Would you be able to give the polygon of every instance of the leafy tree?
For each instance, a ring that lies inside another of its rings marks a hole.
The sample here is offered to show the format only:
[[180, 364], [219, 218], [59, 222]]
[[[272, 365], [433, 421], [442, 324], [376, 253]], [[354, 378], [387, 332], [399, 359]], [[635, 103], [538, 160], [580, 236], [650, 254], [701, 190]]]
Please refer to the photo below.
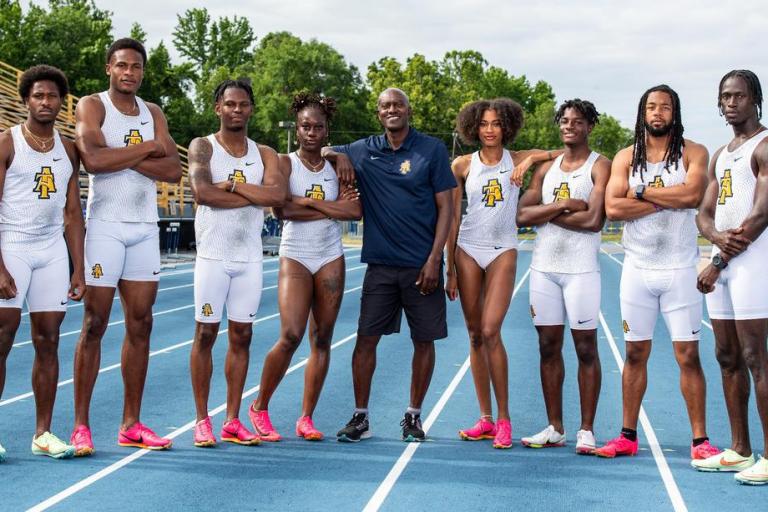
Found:
[[621, 126], [617, 119], [605, 114], [601, 114], [599, 123], [594, 128], [590, 136], [590, 145], [596, 151], [612, 159], [619, 150], [631, 144], [634, 133], [630, 130]]

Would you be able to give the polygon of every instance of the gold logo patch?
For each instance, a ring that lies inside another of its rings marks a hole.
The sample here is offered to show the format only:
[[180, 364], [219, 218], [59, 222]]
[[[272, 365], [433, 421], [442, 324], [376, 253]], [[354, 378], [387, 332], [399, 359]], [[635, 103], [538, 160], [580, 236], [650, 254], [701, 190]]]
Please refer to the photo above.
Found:
[[212, 307], [209, 303], [205, 303], [204, 305], [203, 303], [201, 314], [206, 317], [211, 316], [213, 315], [213, 311]]
[[103, 272], [101, 264], [97, 264], [92, 265], [92, 269], [91, 274], [93, 278], [98, 279], [102, 277], [103, 277]]
[[305, 191], [305, 197], [306, 197], [318, 200], [325, 200], [325, 193], [321, 184], [313, 184], [311, 188]]
[[42, 166], [40, 172], [35, 174], [35, 186], [33, 190], [34, 192], [38, 193], [38, 198], [43, 199], [49, 199], [51, 193], [56, 193], [55, 178], [50, 166]]
[[731, 169], [724, 170], [724, 174], [720, 181], [720, 189], [719, 193], [718, 204], [722, 205], [726, 204], [726, 199], [733, 196], [732, 189], [732, 184]]
[[411, 170], [411, 162], [410, 160], [406, 160], [401, 163], [400, 168], [399, 170], [402, 175], [404, 175], [408, 174]]
[[631, 330], [630, 329], [626, 320], [624, 320], [622, 325], [624, 333], [626, 334], [627, 333]]
[[247, 183], [246, 178], [243, 171], [241, 170], [234, 170], [233, 173], [228, 176], [228, 179], [236, 183]]
[[651, 182], [648, 186], [652, 188], [662, 188], [665, 186], [663, 180], [660, 176], [656, 176], [653, 182]]
[[139, 144], [143, 142], [143, 137], [138, 129], [131, 129], [128, 134], [124, 137], [124, 141], [127, 146], [135, 145]]
[[483, 196], [483, 200], [486, 207], [495, 207], [497, 202], [501, 202], [504, 200], [501, 185], [497, 178], [493, 178], [488, 181], [486, 185], [482, 187]]
[[569, 187], [567, 182], [562, 182], [559, 187], [556, 187], [553, 191], [554, 197], [554, 201], [559, 201], [566, 200], [570, 199], [570, 192]]

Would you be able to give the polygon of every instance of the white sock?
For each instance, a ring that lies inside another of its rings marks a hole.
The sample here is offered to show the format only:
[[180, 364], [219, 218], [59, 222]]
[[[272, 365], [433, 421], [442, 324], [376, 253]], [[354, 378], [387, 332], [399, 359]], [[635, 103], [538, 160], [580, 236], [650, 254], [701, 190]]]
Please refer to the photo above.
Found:
[[366, 419], [368, 419], [369, 415], [369, 411], [368, 408], [355, 408], [354, 413], [355, 414], [361, 414], [359, 413], [365, 414]]
[[421, 409], [419, 408], [414, 408], [410, 406], [406, 409], [406, 413], [410, 414], [413, 416], [419, 416], [421, 412]]

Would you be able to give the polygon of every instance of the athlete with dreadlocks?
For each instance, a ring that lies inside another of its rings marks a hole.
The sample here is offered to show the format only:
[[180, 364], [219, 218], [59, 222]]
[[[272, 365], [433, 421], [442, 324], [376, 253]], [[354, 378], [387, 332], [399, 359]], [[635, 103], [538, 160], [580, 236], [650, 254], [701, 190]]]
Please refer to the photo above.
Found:
[[220, 129], [211, 135], [194, 139], [189, 147], [190, 183], [198, 206], [195, 217], [195, 231], [197, 250], [194, 279], [195, 318], [196, 324], [194, 340], [190, 356], [190, 369], [197, 416], [194, 432], [194, 445], [200, 447], [214, 446], [216, 441], [208, 411], [208, 402], [212, 369], [212, 349], [218, 335], [224, 306], [227, 310], [229, 343], [225, 364], [227, 387], [227, 411], [220, 435], [223, 441], [246, 445], [258, 444], [261, 440], [240, 422], [239, 415], [242, 395], [249, 364], [249, 349], [252, 337], [252, 325], [260, 303], [263, 277], [263, 255], [261, 237], [264, 207], [280, 206], [285, 202], [286, 189], [278, 168], [278, 156], [275, 151], [248, 138], [247, 131], [254, 104], [253, 93], [249, 82], [244, 80], [224, 80], [214, 91], [214, 110], [220, 121]]
[[764, 270], [764, 259], [768, 249], [768, 235], [765, 231], [768, 221], [768, 131], [760, 122], [763, 97], [759, 80], [753, 72], [746, 70], [734, 70], [723, 76], [718, 89], [718, 108], [735, 133], [731, 142], [716, 153], [709, 171], [710, 181], [697, 219], [701, 234], [713, 243], [713, 261], [699, 274], [699, 289], [706, 294], [707, 306], [715, 335], [717, 359], [720, 365], [725, 397], [732, 435], [731, 447], [720, 456], [693, 462], [695, 468], [704, 471], [741, 471], [734, 476], [739, 483], [758, 485], [768, 484], [768, 459], [764, 456], [755, 461], [750, 442], [748, 423], [749, 374], [753, 377], [758, 414], [762, 423], [765, 452], [768, 448], [768, 356], [765, 351], [768, 334], [768, 274]]
[[540, 372], [549, 425], [541, 432], [521, 439], [522, 445], [535, 448], [563, 446], [566, 440], [562, 411], [562, 392], [564, 377], [562, 350], [566, 315], [569, 322], [579, 363], [578, 377], [581, 402], [581, 424], [576, 436], [576, 453], [589, 454], [596, 448], [593, 427], [601, 384], [601, 372], [597, 346], [597, 324], [600, 306], [601, 286], [598, 257], [601, 237], [600, 232], [605, 221], [604, 204], [605, 189], [610, 173], [611, 160], [589, 149], [588, 136], [599, 120], [599, 114], [591, 102], [578, 99], [565, 101], [559, 108], [555, 117], [566, 152], [551, 163], [545, 163], [536, 171], [526, 192], [521, 198], [516, 221], [521, 226], [538, 226], [531, 266], [530, 295], [531, 314], [539, 336], [540, 356]]
[[639, 101], [634, 144], [620, 151], [614, 158], [606, 193], [606, 212], [609, 219], [625, 221], [622, 243], [626, 252], [620, 286], [620, 297], [626, 352], [626, 361], [622, 377], [623, 405], [623, 426], [620, 436], [595, 451], [598, 456], [635, 455], [638, 449], [637, 428], [638, 417], [647, 383], [647, 363], [651, 350], [651, 340], [659, 310], [662, 315], [673, 343], [675, 356], [680, 369], [680, 387], [686, 403], [693, 434], [691, 459], [703, 459], [719, 452], [708, 441], [705, 422], [706, 385], [699, 357], [698, 342], [701, 329], [702, 297], [696, 288], [698, 254], [695, 215], [706, 186], [707, 151], [703, 146], [683, 138], [680, 101], [676, 92], [665, 84], [647, 90]]
[[[450, 301], [460, 297], [470, 340], [470, 360], [481, 416], [474, 426], [459, 432], [461, 438], [467, 440], [493, 439], [493, 447], [504, 449], [513, 446], [508, 403], [508, 380], [507, 355], [501, 336], [501, 326], [509, 307], [514, 286], [517, 260], [517, 230], [515, 219], [521, 181], [524, 173], [532, 164], [553, 158], [552, 152], [535, 150], [509, 152], [504, 146], [512, 144], [523, 123], [523, 108], [509, 98], [474, 101], [462, 109], [457, 118], [457, 132], [467, 144], [480, 145], [480, 150], [453, 160], [452, 170], [458, 186], [453, 192], [454, 211], [451, 231], [447, 240], [447, 279], [445, 290]], [[498, 408], [497, 423], [493, 422], [490, 391], [492, 382]], [[465, 190], [468, 200], [466, 214], [461, 218], [461, 204]]]
[[321, 155], [321, 149], [327, 144], [330, 122], [336, 111], [335, 99], [309, 93], [295, 95], [291, 110], [296, 118], [298, 150], [288, 155], [280, 155], [280, 172], [289, 186], [290, 201], [280, 208], [275, 208], [275, 215], [284, 221], [280, 252], [280, 266], [278, 278], [278, 297], [281, 325], [280, 337], [265, 358], [259, 394], [248, 412], [262, 441], [277, 441], [282, 438], [272, 425], [268, 412], [269, 401], [288, 368], [292, 357], [301, 342], [309, 319], [310, 355], [305, 373], [304, 395], [300, 417], [296, 424], [296, 434], [303, 439], [317, 441], [324, 437], [314, 426], [312, 418], [329, 366], [331, 341], [344, 290], [345, 266], [341, 238], [341, 221], [361, 219], [362, 209], [356, 190], [352, 186], [341, 187], [334, 168]]

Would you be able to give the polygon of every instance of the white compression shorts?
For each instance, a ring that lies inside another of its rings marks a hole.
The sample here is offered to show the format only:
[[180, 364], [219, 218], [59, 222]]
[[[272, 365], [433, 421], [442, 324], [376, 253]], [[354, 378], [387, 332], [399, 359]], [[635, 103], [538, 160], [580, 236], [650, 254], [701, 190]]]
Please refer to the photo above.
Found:
[[259, 307], [262, 292], [263, 272], [263, 264], [262, 260], [250, 262], [230, 262], [197, 257], [195, 265], [194, 282], [195, 320], [202, 323], [217, 323], [221, 321], [224, 304], [226, 307], [228, 320], [238, 322], [249, 323], [254, 321]]
[[0, 299], [0, 308], [22, 308], [25, 298], [30, 312], [37, 312], [66, 311], [69, 286], [69, 263], [66, 243], [62, 237], [50, 247], [44, 250], [34, 251], [15, 251], [2, 249], [2, 255], [5, 266], [14, 280], [17, 290], [17, 295], [13, 299], [5, 300]]
[[599, 316], [601, 296], [601, 280], [599, 271], [571, 274], [547, 272], [541, 272], [531, 268], [529, 291], [531, 313], [534, 325], [538, 326], [559, 325], [564, 325], [567, 316], [571, 330], [596, 330]]
[[460, 241], [456, 243], [464, 252], [474, 260], [481, 269], [485, 271], [496, 258], [505, 252], [510, 250], [517, 249], [517, 247], [480, 247], [472, 245]]
[[727, 267], [721, 271], [713, 292], [705, 295], [710, 319], [723, 319], [746, 320], [764, 318], [768, 318], [768, 273], [764, 269], [764, 253], [751, 247], [730, 262]]
[[281, 256], [297, 262], [307, 269], [313, 276], [322, 268], [329, 263], [335, 261], [343, 256], [343, 251], [342, 253], [325, 256], [317, 256], [313, 257], [301, 256]]
[[659, 311], [661, 311], [672, 341], [699, 341], [702, 324], [702, 294], [696, 289], [697, 271], [694, 266], [677, 269], [661, 270], [641, 269], [636, 267], [630, 258], [625, 258], [620, 285], [620, 299], [625, 341], [640, 341], [652, 339]]
[[156, 223], [146, 223], [112, 222], [90, 219], [87, 223], [85, 246], [86, 282], [88, 286], [116, 287], [119, 280], [138, 281], [159, 281], [160, 268], [159, 230]]

